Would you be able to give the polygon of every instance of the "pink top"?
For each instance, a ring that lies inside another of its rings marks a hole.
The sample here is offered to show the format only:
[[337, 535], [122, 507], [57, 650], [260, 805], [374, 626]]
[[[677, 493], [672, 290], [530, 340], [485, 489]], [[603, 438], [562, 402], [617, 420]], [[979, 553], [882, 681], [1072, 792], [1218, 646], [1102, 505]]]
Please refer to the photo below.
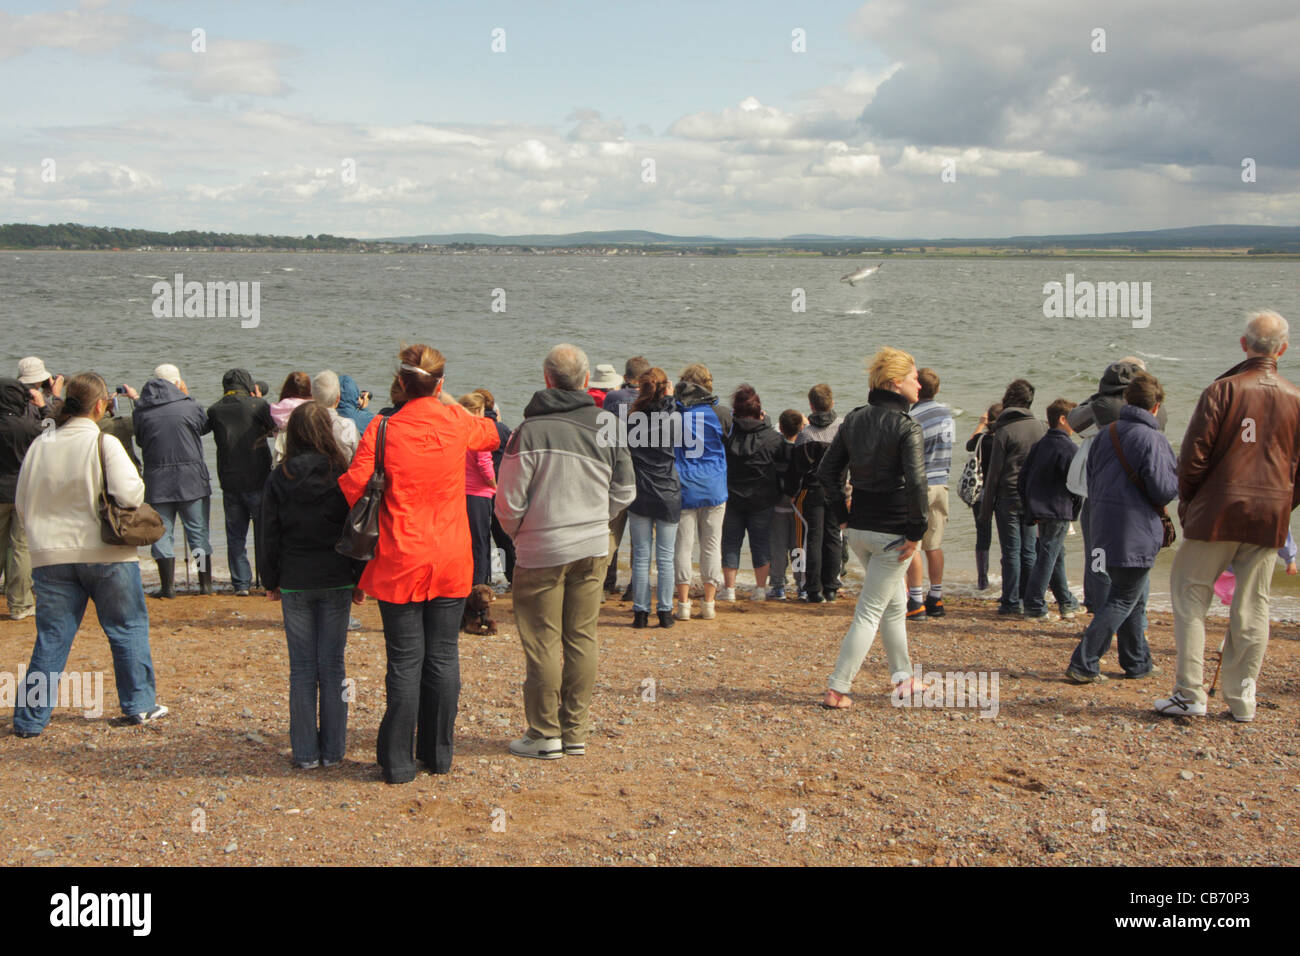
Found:
[[466, 495], [485, 497], [493, 497], [496, 492], [494, 484], [495, 480], [495, 474], [491, 452], [485, 451], [480, 452], [466, 451]]

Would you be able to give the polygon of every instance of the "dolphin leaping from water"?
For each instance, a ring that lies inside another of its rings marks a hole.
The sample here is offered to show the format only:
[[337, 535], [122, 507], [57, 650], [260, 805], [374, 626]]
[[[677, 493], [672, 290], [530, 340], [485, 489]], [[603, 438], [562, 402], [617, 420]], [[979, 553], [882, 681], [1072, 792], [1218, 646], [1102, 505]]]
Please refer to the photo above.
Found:
[[841, 277], [841, 281], [847, 281], [851, 286], [855, 286], [856, 282], [865, 278], [875, 273], [883, 266], [883, 261], [874, 266], [866, 266], [856, 271]]

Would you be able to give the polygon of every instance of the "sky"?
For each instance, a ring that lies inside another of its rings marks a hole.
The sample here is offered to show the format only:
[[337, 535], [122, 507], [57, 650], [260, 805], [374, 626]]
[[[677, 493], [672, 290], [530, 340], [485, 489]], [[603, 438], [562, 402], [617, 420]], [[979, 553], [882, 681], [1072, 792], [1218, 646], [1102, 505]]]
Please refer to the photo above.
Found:
[[1085, 0], [868, 0], [592, 2], [134, 2], [123, 0], [35, 3], [0, 1], [0, 221], [373, 237], [460, 232], [511, 234], [623, 229], [731, 237], [807, 234], [942, 238], [1097, 232], [1217, 223], [1300, 225], [1300, 5], [1293, 0]]

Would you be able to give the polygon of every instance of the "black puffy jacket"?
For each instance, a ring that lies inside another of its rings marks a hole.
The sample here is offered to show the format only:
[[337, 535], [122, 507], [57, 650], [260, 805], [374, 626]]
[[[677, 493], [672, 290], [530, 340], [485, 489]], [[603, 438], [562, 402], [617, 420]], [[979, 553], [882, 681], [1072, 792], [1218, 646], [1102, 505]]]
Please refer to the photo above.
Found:
[[307, 452], [296, 456], [273, 470], [266, 482], [263, 497], [258, 551], [259, 569], [263, 584], [269, 589], [309, 590], [357, 584], [365, 564], [341, 556], [335, 549], [350, 509], [337, 483], [341, 470], [332, 469], [327, 458], [316, 452]]
[[783, 440], [767, 419], [760, 419], [734, 417], [731, 429], [725, 439], [728, 501], [734, 500], [753, 510], [761, 510], [776, 505], [782, 494], [780, 479], [785, 470]]
[[18, 475], [25, 455], [31, 443], [42, 434], [41, 420], [28, 412], [30, 396], [26, 386], [13, 378], [0, 378], [0, 503], [10, 504], [14, 503]]
[[[910, 406], [904, 397], [889, 390], [871, 389], [867, 405], [856, 408], [847, 415], [818, 467], [818, 479], [839, 522], [856, 529], [903, 535], [910, 541], [919, 541], [926, 531], [928, 503], [922, 427], [908, 415]], [[847, 468], [852, 488], [852, 511], [847, 510], [842, 478]]]

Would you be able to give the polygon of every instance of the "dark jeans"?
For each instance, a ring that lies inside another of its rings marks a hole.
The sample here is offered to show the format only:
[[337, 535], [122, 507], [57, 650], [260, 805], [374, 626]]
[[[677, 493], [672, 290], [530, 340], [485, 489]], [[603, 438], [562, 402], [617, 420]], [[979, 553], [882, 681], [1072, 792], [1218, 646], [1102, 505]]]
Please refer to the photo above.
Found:
[[1032, 615], [1043, 614], [1046, 610], [1045, 593], [1049, 586], [1058, 606], [1063, 610], [1073, 610], [1079, 607], [1069, 589], [1065, 568], [1064, 547], [1069, 525], [1069, 521], [1053, 519], [1040, 519], [1037, 523], [1036, 557], [1028, 582], [1025, 600], [1025, 612]]
[[1128, 677], [1141, 677], [1151, 670], [1152, 662], [1145, 634], [1147, 621], [1146, 607], [1149, 590], [1150, 567], [1108, 567], [1108, 593], [1105, 604], [1097, 611], [1071, 658], [1070, 667], [1091, 676], [1099, 673], [1099, 660], [1109, 650], [1113, 637], [1117, 637], [1119, 663]]
[[493, 515], [494, 498], [475, 495], [467, 495], [467, 512], [470, 529], [473, 561], [473, 585], [490, 584], [492, 568], [491, 555], [491, 523]]
[[[296, 763], [308, 763], [318, 760], [341, 761], [345, 751], [348, 705], [345, 690], [345, 654], [352, 588], [281, 592], [281, 603], [289, 656], [290, 697], [290, 737], [293, 759]], [[319, 696], [319, 724], [317, 717]]]
[[1015, 504], [1004, 498], [999, 498], [995, 504], [994, 512], [1001, 552], [1002, 591], [1000, 607], [1010, 610], [1022, 609], [1035, 559], [1037, 535], [1034, 526], [1028, 523], [1028, 516], [1021, 512], [1018, 500]]
[[810, 500], [811, 495], [804, 498], [802, 514], [806, 523], [805, 548], [805, 589], [809, 596], [836, 591], [841, 587], [842, 547], [841, 532], [832, 510], [827, 507], [822, 497]]
[[415, 755], [435, 773], [449, 773], [452, 761], [454, 728], [460, 687], [458, 636], [466, 598], [439, 597], [428, 601], [397, 604], [379, 601], [387, 654], [386, 692], [388, 701], [377, 739], [377, 759], [389, 784], [413, 781], [416, 772]]
[[236, 591], [249, 589], [252, 583], [252, 571], [247, 557], [246, 538], [250, 520], [253, 526], [255, 550], [257, 545], [257, 529], [260, 523], [262, 492], [258, 491], [246, 492], [227, 492], [223, 491], [223, 503], [228, 562], [232, 585]]
[[109, 642], [113, 660], [114, 674], [122, 714], [130, 716], [146, 712], [155, 707], [155, 675], [150, 652], [148, 616], [138, 562], [72, 563], [35, 567], [32, 572], [36, 604], [36, 638], [27, 672], [25, 691], [16, 702], [12, 729], [26, 733], [40, 733], [48, 723], [57, 697], [57, 682], [53, 686], [53, 693], [40, 694], [38, 681], [63, 672], [89, 600], [94, 602], [98, 620]]
[[754, 509], [744, 502], [729, 497], [724, 514], [722, 533], [722, 567], [734, 569], [739, 568], [741, 545], [747, 533], [749, 538], [752, 565], [756, 568], [769, 565], [771, 560], [770, 541], [771, 522], [775, 505], [760, 509]]
[[1085, 497], [1080, 514], [1080, 526], [1083, 538], [1085, 559], [1084, 570], [1084, 606], [1092, 613], [1096, 613], [1106, 602], [1110, 582], [1106, 574], [1093, 569], [1094, 559], [1092, 552], [1091, 519], [1088, 501]]
[[976, 532], [975, 552], [987, 552], [991, 549], [993, 520], [992, 516], [983, 521], [979, 518], [978, 501], [976, 507], [972, 509], [974, 517]]
[[513, 581], [515, 561], [515, 549], [512, 539], [506, 534], [494, 512], [491, 518], [491, 534], [493, 543], [502, 550], [504, 557], [504, 572], [508, 583]]

